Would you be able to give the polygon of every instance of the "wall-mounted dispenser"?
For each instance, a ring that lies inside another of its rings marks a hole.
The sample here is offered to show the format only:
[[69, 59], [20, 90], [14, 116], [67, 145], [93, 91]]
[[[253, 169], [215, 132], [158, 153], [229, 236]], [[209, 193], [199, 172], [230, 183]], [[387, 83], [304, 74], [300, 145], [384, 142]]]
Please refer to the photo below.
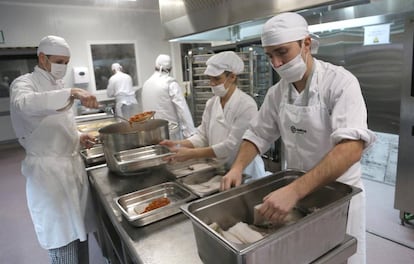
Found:
[[88, 84], [89, 82], [89, 71], [87, 67], [73, 67], [74, 79], [74, 84]]

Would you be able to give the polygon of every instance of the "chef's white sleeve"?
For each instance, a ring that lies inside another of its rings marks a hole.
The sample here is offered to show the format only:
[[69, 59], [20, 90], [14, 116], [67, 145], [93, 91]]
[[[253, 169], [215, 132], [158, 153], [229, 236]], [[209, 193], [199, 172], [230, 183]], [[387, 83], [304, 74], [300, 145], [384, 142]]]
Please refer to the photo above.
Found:
[[202, 120], [201, 124], [197, 127], [196, 132], [196, 133], [191, 136], [192, 137], [187, 138], [193, 145], [195, 148], [204, 147], [208, 146], [208, 123], [210, 122], [211, 116], [212, 101], [210, 98], [206, 103], [204, 111], [202, 116]]
[[111, 98], [114, 97], [115, 97], [116, 93], [116, 86], [114, 80], [114, 78], [110, 77], [112, 78], [109, 78], [107, 87], [106, 92], [107, 96]]
[[70, 94], [70, 89], [65, 89], [55, 90], [40, 92], [35, 92], [33, 89], [33, 85], [28, 82], [29, 81], [21, 80], [22, 81], [17, 80], [13, 85], [11, 89], [11, 99], [10, 103], [14, 105], [15, 109], [23, 113], [28, 116], [60, 113], [55, 111], [65, 106], [69, 102]]
[[177, 82], [174, 81], [169, 84], [169, 95], [173, 104], [174, 104], [179, 121], [179, 125], [182, 131], [185, 138], [187, 138], [196, 133], [196, 129], [195, 129], [193, 120], [187, 103], [183, 95], [181, 88]]
[[230, 132], [224, 141], [222, 141], [219, 143], [212, 145], [212, 148], [217, 158], [224, 159], [234, 154], [234, 152], [238, 152], [240, 145], [242, 141], [243, 134], [244, 134], [249, 124], [250, 120], [255, 119], [257, 115], [257, 106], [253, 100], [250, 102], [245, 102], [244, 101], [245, 105], [239, 107], [237, 111], [240, 111], [233, 123], [231, 127]]
[[347, 78], [343, 78], [341, 82], [336, 85], [342, 88], [333, 90], [331, 96], [330, 101], [332, 105], [328, 106], [332, 109], [331, 112], [332, 128], [333, 132], [330, 137], [331, 141], [336, 144], [345, 139], [352, 140], [363, 140], [365, 144], [364, 148], [366, 149], [372, 145], [375, 141], [376, 137], [375, 133], [368, 129], [367, 124], [367, 112], [366, 107], [358, 81], [354, 76], [351, 75]]

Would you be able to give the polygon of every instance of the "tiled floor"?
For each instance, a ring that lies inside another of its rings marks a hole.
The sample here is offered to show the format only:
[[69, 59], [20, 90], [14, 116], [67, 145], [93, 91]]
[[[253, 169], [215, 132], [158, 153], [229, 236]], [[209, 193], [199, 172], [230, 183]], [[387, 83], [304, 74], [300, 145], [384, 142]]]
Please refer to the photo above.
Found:
[[[0, 263], [9, 264], [49, 264], [47, 252], [40, 247], [37, 241], [26, 204], [25, 185], [25, 180], [20, 171], [20, 163], [24, 156], [23, 150], [15, 144], [1, 144], [0, 149], [0, 224]], [[393, 209], [394, 191], [393, 186], [364, 179], [367, 193], [367, 264], [405, 264], [414, 263], [414, 229], [400, 225], [398, 210]], [[91, 238], [90, 249], [90, 264], [105, 264], [95, 240]]]

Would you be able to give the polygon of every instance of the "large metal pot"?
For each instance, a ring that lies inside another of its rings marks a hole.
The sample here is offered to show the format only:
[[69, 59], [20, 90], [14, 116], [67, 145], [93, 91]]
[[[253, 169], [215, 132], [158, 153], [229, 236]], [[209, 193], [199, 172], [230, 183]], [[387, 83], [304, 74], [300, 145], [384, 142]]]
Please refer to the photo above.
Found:
[[109, 125], [99, 129], [100, 140], [102, 141], [105, 158], [109, 169], [118, 173], [115, 159], [114, 158], [114, 154], [121, 151], [141, 147], [153, 145], [157, 144], [164, 139], [169, 139], [169, 134], [168, 121], [161, 119], [151, 119], [141, 123], [135, 123], [129, 124], [127, 121]]

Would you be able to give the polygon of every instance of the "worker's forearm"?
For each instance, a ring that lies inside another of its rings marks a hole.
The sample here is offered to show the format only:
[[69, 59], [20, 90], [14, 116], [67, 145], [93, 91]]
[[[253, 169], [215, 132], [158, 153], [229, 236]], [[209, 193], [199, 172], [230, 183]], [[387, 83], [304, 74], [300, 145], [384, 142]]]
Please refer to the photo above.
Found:
[[338, 144], [312, 169], [304, 175], [292, 183], [290, 187], [295, 191], [300, 199], [302, 198], [314, 190], [327, 184], [330, 182], [334, 181], [347, 171], [353, 164], [361, 159], [364, 143], [363, 141], [350, 140]]
[[239, 149], [238, 154], [235, 161], [232, 166], [232, 169], [242, 172], [250, 163], [258, 153], [259, 153], [257, 148], [252, 142], [245, 140], [244, 139]]
[[206, 158], [216, 158], [216, 156], [212, 148], [213, 147], [204, 147], [202, 148], [195, 148], [193, 153], [194, 155], [193, 159], [194, 158], [199, 158], [197, 159]]
[[194, 148], [194, 146], [191, 142], [190, 140], [178, 140], [180, 141], [175, 141], [175, 143], [181, 147], [192, 148]]

